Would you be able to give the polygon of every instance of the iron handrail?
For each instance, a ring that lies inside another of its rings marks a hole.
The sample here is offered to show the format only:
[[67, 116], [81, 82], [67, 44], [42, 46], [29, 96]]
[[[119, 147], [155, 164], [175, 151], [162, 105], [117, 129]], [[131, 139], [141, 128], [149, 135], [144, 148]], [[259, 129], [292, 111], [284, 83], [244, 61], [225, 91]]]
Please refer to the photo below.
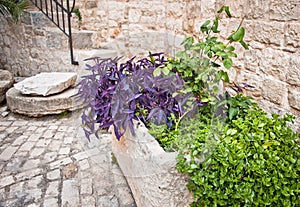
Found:
[[[75, 4], [75, 0], [73, 0], [72, 8], [70, 8], [70, 5], [69, 0], [30, 0], [42, 13], [46, 15], [49, 20], [53, 23], [68, 37], [70, 52], [71, 59], [71, 63], [74, 65], [78, 65], [78, 62], [74, 60], [73, 49], [72, 35], [71, 24], [72, 11], [73, 11]], [[66, 1], [66, 6], [64, 5], [64, 1]], [[47, 4], [49, 3], [50, 5]]]

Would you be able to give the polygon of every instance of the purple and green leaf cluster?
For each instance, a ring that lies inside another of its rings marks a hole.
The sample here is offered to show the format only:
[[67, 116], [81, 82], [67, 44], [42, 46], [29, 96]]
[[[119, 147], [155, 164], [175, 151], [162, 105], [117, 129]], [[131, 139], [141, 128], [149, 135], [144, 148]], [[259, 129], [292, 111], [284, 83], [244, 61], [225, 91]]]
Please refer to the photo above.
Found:
[[133, 134], [133, 120], [140, 120], [146, 123], [150, 121], [157, 123], [167, 123], [170, 127], [172, 123], [171, 115], [177, 117], [182, 113], [182, 103], [183, 97], [173, 97], [173, 94], [184, 85], [177, 75], [168, 77], [158, 76], [154, 77], [153, 74], [154, 69], [165, 64], [165, 59], [162, 53], [151, 54], [148, 58], [144, 58], [137, 61], [133, 58], [123, 63], [119, 64], [121, 58], [108, 59], [92, 58], [95, 62], [94, 66], [87, 65], [87, 68], [92, 74], [84, 76], [79, 85], [79, 90], [78, 95], [80, 99], [84, 100], [87, 105], [82, 116], [82, 122], [86, 136], [89, 138], [91, 134], [97, 135], [98, 129], [107, 129], [113, 124], [115, 133], [118, 140], [122, 136], [128, 127]]

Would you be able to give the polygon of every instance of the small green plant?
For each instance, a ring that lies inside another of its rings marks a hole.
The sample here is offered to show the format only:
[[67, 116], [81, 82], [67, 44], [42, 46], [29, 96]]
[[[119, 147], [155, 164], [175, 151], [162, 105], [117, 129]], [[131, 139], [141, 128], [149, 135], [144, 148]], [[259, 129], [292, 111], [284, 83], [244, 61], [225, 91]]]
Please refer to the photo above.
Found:
[[[195, 202], [190, 205], [195, 207], [202, 206], [295, 206], [300, 203], [300, 155], [298, 135], [291, 130], [285, 123], [290, 122], [294, 119], [291, 115], [287, 115], [282, 118], [274, 114], [270, 117], [257, 106], [254, 105], [250, 108], [246, 109], [245, 113], [238, 113], [227, 123], [218, 127], [218, 141], [215, 145], [209, 156], [203, 160], [203, 145], [210, 136], [212, 131], [205, 132], [200, 128], [194, 131], [198, 136], [193, 138], [179, 154], [177, 167], [180, 172], [187, 173], [190, 177], [188, 188], [194, 193]], [[237, 100], [242, 99], [239, 96]]]
[[83, 23], [82, 22], [82, 16], [80, 11], [79, 8], [75, 7], [72, 11], [72, 14], [73, 12], [78, 19], [79, 24]]
[[[154, 70], [154, 75], [157, 76], [162, 74], [167, 75], [171, 73], [178, 73], [185, 83], [185, 93], [192, 92], [199, 101], [206, 103], [215, 103], [217, 94], [219, 93], [219, 88], [218, 84], [222, 79], [226, 82], [230, 82], [227, 71], [232, 67], [233, 63], [232, 57], [236, 59], [237, 55], [234, 51], [235, 49], [231, 43], [238, 42], [246, 49], [249, 49], [243, 39], [245, 35], [245, 30], [242, 26], [242, 21], [236, 30], [227, 37], [228, 42], [225, 43], [219, 40], [215, 35], [219, 33], [218, 27], [219, 25], [220, 16], [224, 11], [228, 17], [232, 17], [228, 6], [223, 6], [217, 13], [215, 20], [207, 20], [201, 27], [201, 31], [205, 38], [200, 38], [196, 41], [194, 37], [187, 37], [183, 42], [184, 50], [177, 53], [175, 58], [169, 58], [164, 67], [159, 67]], [[225, 69], [225, 71], [221, 66], [222, 64]]]
[[22, 13], [26, 11], [27, 8], [28, 10], [29, 5], [29, 1], [27, 0], [0, 0], [0, 14], [5, 15], [10, 15], [14, 21], [16, 23], [20, 21], [20, 16], [21, 18]]

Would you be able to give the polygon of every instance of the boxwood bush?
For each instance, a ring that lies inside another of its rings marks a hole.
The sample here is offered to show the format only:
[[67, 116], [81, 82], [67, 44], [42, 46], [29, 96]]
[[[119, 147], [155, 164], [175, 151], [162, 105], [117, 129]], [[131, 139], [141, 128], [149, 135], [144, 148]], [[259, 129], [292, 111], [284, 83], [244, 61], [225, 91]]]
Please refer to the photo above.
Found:
[[[200, 118], [186, 123], [191, 123], [186, 127], [195, 131], [181, 134], [181, 136], [187, 136], [188, 144], [182, 148], [179, 154], [177, 167], [180, 172], [189, 174], [190, 180], [188, 187], [194, 194], [195, 202], [190, 206], [298, 206], [300, 202], [300, 156], [298, 135], [287, 126], [287, 122], [291, 122], [294, 118], [290, 115], [286, 115], [281, 118], [274, 113], [271, 118], [260, 108], [254, 104], [251, 108], [245, 109], [245, 113], [238, 114], [234, 119], [229, 119], [224, 123], [218, 126], [218, 130], [211, 130], [210, 122], [203, 122]], [[203, 160], [203, 155], [207, 149], [207, 142], [213, 135], [218, 138], [217, 143], [210, 146], [210, 154]]]

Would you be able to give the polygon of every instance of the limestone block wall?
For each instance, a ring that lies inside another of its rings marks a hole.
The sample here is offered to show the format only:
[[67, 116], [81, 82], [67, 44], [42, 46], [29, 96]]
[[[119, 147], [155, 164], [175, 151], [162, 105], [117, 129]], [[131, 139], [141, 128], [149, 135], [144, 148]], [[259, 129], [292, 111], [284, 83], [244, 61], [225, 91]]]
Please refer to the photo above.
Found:
[[[172, 55], [180, 49], [180, 44], [185, 36], [198, 36], [201, 24], [207, 19], [212, 19], [222, 4], [229, 5], [233, 15], [231, 19], [223, 19], [220, 23], [223, 38], [238, 26], [239, 22], [244, 18], [243, 24], [246, 29], [246, 41], [250, 47], [250, 51], [245, 51], [236, 46], [239, 56], [235, 61], [235, 66], [230, 75], [232, 80], [236, 82], [246, 82], [256, 87], [246, 92], [255, 97], [262, 107], [271, 112], [284, 113], [288, 111], [300, 117], [300, 7], [299, 1], [295, 0], [186, 0], [179, 1], [169, 0], [77, 0], [76, 5], [82, 14], [82, 23], [78, 22], [76, 15], [73, 18], [75, 54], [83, 50], [102, 48], [116, 49], [119, 55], [127, 57], [147, 55], [149, 51], [154, 52], [163, 52]], [[21, 75], [29, 75], [44, 70], [54, 71], [61, 70], [81, 70], [76, 67], [69, 65], [68, 41], [61, 33], [57, 34], [53, 28], [49, 30], [49, 22], [43, 20], [40, 14], [36, 12], [25, 17], [21, 25], [12, 25], [1, 18], [0, 29], [0, 64], [5, 68]]]
[[1, 14], [0, 19], [0, 67], [10, 71], [16, 76], [29, 76], [34, 75], [40, 72], [55, 71], [72, 71], [77, 70], [70, 64], [70, 60], [68, 48], [68, 40], [66, 36], [56, 28], [51, 26], [51, 22], [45, 18], [43, 14], [39, 12], [33, 12], [24, 14], [22, 22], [18, 24], [14, 24], [9, 18], [4, 18]]

